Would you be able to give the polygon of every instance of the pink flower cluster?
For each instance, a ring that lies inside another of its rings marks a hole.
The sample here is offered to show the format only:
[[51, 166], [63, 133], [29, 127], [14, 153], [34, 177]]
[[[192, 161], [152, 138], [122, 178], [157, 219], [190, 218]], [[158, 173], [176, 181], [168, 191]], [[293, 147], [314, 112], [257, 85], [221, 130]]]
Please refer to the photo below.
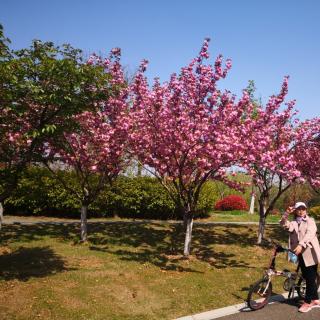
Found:
[[[59, 157], [64, 163], [80, 172], [84, 178], [95, 172], [108, 175], [110, 177], [115, 176], [122, 170], [126, 160], [124, 156], [127, 145], [129, 124], [127, 96], [128, 96], [128, 88], [124, 78], [123, 70], [120, 61], [120, 48], [112, 49], [109, 57], [105, 59], [93, 54], [88, 61], [89, 64], [103, 66], [107, 74], [111, 74], [110, 82], [104, 90], [108, 90], [112, 91], [109, 97], [106, 101], [100, 101], [99, 105], [90, 106], [91, 111], [86, 111], [74, 117], [79, 125], [79, 130], [72, 133], [64, 133], [64, 139], [60, 145], [55, 142], [50, 143], [47, 147], [47, 152]], [[91, 89], [96, 91], [96, 88]]]
[[182, 68], [179, 75], [173, 74], [168, 83], [161, 84], [156, 78], [151, 89], [144, 74], [145, 62], [141, 67], [130, 89], [132, 104], [133, 130], [130, 135], [130, 140], [133, 151], [140, 161], [150, 167], [154, 168], [159, 177], [166, 177], [173, 181], [179, 181], [179, 188], [187, 194], [190, 187], [195, 187], [210, 177], [220, 177], [222, 168], [227, 168], [244, 156], [247, 149], [245, 137], [250, 135], [246, 124], [241, 117], [245, 112], [251, 112], [252, 108], [249, 103], [249, 95], [245, 92], [239, 102], [228, 92], [220, 92], [217, 88], [217, 81], [225, 77], [231, 66], [229, 59], [223, 69], [222, 55], [217, 57], [214, 66], [203, 64], [208, 57], [208, 40], [205, 40], [198, 57], [192, 60], [188, 66]]
[[[282, 107], [288, 91], [288, 77], [284, 78], [280, 93], [271, 97], [265, 107], [254, 105], [250, 99], [249, 94], [245, 91], [238, 102], [230, 92], [221, 92], [217, 87], [217, 82], [226, 76], [232, 62], [228, 59], [224, 68], [221, 54], [216, 59], [214, 65], [204, 63], [209, 58], [208, 47], [209, 40], [206, 38], [198, 56], [182, 69], [179, 75], [173, 74], [169, 82], [162, 84], [156, 78], [152, 87], [148, 86], [148, 81], [144, 74], [146, 63], [142, 64], [130, 89], [132, 108], [131, 112], [134, 130], [129, 134], [130, 142], [134, 153], [142, 163], [154, 169], [160, 180], [173, 182], [176, 190], [184, 203], [192, 202], [203, 182], [209, 178], [219, 179], [237, 188], [242, 187], [231, 181], [226, 174], [226, 169], [233, 165], [237, 165], [246, 169], [257, 185], [263, 188], [266, 183], [272, 185], [277, 179], [289, 183], [295, 181], [304, 182], [305, 176], [312, 175], [302, 165], [309, 166], [296, 150], [303, 139], [309, 141], [312, 124], [302, 123], [303, 130], [297, 129], [301, 123], [295, 117], [297, 112], [293, 110], [296, 101], [287, 102], [285, 108]], [[313, 144], [313, 149], [308, 152], [310, 158], [319, 153], [319, 148]], [[314, 185], [319, 178], [314, 174], [309, 180]], [[314, 170], [319, 172], [318, 167], [313, 165]]]
[[0, 152], [2, 156], [2, 159], [7, 159], [7, 161], [1, 164], [10, 166], [16, 163], [18, 163], [24, 160], [30, 148], [32, 141], [31, 132], [32, 134], [32, 129], [37, 122], [40, 107], [34, 104], [30, 104], [32, 105], [28, 105], [29, 109], [25, 116], [22, 118], [18, 111], [10, 108], [2, 108], [0, 118]]
[[314, 118], [314, 119], [305, 121], [300, 124], [296, 131], [297, 140], [298, 142], [293, 150], [295, 158], [297, 162], [298, 169], [301, 173], [301, 179], [306, 180], [313, 186], [318, 190], [320, 187], [320, 163], [319, 159], [320, 151], [320, 118]]

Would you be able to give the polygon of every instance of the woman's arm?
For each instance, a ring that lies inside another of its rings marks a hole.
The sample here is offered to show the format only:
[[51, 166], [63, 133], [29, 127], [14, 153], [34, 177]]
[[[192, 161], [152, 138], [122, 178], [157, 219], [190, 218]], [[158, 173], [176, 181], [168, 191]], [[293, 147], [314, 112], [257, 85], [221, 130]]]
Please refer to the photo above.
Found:
[[288, 222], [288, 217], [290, 213], [291, 212], [287, 209], [283, 215], [282, 216], [281, 221], [280, 219], [280, 224], [282, 227], [290, 232], [291, 232], [295, 229], [294, 228], [293, 224], [289, 221]]
[[316, 236], [317, 228], [316, 224], [313, 218], [308, 218], [307, 223], [307, 229], [305, 234], [303, 238], [299, 241], [299, 245], [300, 245], [305, 248], [306, 248], [307, 244], [312, 241], [315, 236]]

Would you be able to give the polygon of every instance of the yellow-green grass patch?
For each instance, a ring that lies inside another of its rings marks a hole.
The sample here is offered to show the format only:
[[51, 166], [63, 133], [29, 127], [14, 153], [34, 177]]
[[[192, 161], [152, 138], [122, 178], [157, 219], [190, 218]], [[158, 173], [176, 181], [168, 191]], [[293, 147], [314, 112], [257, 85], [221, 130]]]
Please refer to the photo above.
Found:
[[[182, 226], [160, 222], [146, 223], [132, 223], [128, 221], [109, 224], [97, 222], [89, 225], [89, 240], [87, 244], [78, 244], [77, 239], [79, 230], [77, 225], [5, 225], [1, 231], [0, 270], [0, 319], [90, 319], [94, 320], [103, 319], [168, 319], [222, 307], [244, 301], [249, 286], [260, 277], [271, 256], [271, 248], [256, 246], [257, 226], [195, 225], [192, 242], [192, 254], [187, 261], [181, 256], [184, 237]], [[266, 235], [285, 244], [288, 236], [277, 226], [267, 226]], [[279, 255], [279, 267], [295, 267], [287, 263], [284, 255]], [[278, 293], [282, 291], [282, 278], [276, 280], [274, 291]]]

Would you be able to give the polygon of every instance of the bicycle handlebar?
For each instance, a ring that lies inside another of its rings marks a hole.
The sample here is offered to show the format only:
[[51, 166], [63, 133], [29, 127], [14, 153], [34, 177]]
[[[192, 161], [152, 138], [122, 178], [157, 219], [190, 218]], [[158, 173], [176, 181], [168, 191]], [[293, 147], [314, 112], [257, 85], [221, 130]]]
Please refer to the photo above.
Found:
[[286, 247], [284, 247], [279, 243], [271, 239], [269, 239], [263, 238], [262, 240], [266, 242], [271, 244], [277, 248], [281, 249], [277, 252], [290, 252], [294, 253], [294, 251]]

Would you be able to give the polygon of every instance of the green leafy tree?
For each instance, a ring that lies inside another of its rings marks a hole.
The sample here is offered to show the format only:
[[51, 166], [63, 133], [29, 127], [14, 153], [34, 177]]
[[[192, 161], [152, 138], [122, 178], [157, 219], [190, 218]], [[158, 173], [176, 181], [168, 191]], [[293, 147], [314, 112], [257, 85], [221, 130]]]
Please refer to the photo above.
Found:
[[9, 196], [17, 185], [21, 173], [30, 162], [40, 162], [44, 154], [45, 144], [48, 139], [53, 139], [73, 130], [77, 125], [73, 116], [96, 105], [109, 94], [107, 90], [98, 90], [101, 86], [105, 87], [106, 81], [110, 76], [104, 72], [103, 67], [96, 65], [90, 65], [83, 62], [81, 50], [74, 48], [68, 44], [57, 46], [51, 42], [43, 42], [39, 40], [34, 40], [29, 48], [13, 51], [7, 46], [10, 42], [5, 36], [1, 25], [0, 32], [0, 204]]

